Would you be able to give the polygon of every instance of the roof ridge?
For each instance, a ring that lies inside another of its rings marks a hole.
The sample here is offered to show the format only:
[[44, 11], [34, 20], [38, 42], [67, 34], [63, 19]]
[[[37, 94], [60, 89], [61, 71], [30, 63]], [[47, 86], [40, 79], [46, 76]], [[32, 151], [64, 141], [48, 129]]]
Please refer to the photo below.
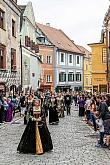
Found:
[[81, 52], [82, 53], [83, 53], [75, 43], [73, 43], [71, 39], [60, 29], [58, 30], [63, 33], [70, 41], [70, 42], [78, 48]]
[[[43, 33], [50, 41], [50, 42], [58, 48], [64, 50], [71, 52], [77, 53], [83, 55], [84, 55], [84, 54], [75, 43], [73, 43], [71, 39], [63, 32], [63, 30], [51, 27], [50, 26], [39, 23], [36, 22], [36, 27], [38, 27]], [[60, 41], [60, 45], [59, 43]]]
[[91, 54], [91, 53], [88, 49], [81, 45], [76, 45], [78, 46], [81, 51], [82, 51], [80, 48], [81, 46], [82, 50], [83, 48], [85, 52], [86, 51]]

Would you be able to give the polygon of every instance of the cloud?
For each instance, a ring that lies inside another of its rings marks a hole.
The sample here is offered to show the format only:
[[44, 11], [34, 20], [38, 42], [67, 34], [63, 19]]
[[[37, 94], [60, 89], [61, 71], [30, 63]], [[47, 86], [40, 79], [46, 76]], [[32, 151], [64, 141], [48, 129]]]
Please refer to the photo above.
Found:
[[[52, 25], [51, 26], [61, 29], [72, 39], [76, 41], [77, 43], [85, 45], [89, 43], [90, 42], [98, 42], [100, 39], [100, 35], [104, 17], [105, 14], [108, 9], [109, 5], [110, 2], [107, 0], [32, 0], [34, 10], [36, 19], [37, 22], [44, 23], [44, 24], [48, 22]], [[25, 4], [29, 1], [27, 0], [18, 0], [18, 3], [23, 4]]]

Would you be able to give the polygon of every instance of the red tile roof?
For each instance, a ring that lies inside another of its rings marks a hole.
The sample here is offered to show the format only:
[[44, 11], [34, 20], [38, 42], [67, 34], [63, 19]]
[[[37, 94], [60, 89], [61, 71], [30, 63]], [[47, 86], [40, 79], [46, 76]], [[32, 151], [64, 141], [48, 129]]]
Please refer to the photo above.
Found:
[[36, 25], [47, 37], [53, 45], [54, 45], [58, 48], [62, 50], [68, 51], [71, 52], [81, 54], [85, 54], [76, 46], [78, 45], [75, 45], [67, 35], [61, 30], [59, 30], [49, 26], [37, 23]]
[[77, 45], [79, 48], [83, 53], [83, 54], [87, 55], [85, 54], [91, 55], [92, 53], [82, 46], [78, 45]]

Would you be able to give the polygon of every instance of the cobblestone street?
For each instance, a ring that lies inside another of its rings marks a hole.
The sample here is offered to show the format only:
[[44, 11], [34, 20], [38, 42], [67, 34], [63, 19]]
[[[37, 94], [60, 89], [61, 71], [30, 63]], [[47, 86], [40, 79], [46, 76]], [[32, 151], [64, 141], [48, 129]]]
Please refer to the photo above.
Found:
[[40, 165], [88, 165], [92, 164], [97, 165], [110, 165], [110, 151], [106, 149], [96, 148], [95, 147], [96, 141], [96, 137], [92, 136], [92, 129], [90, 129], [78, 116], [78, 112], [73, 105], [71, 111], [71, 116], [67, 116], [63, 119], [60, 119], [60, 121], [59, 125], [54, 125], [48, 126], [51, 133], [52, 138], [54, 147], [53, 151], [40, 156], [27, 154], [18, 154], [16, 150], [22, 134], [25, 127], [23, 124], [22, 119], [19, 120], [12, 124], [5, 125], [1, 127], [0, 132], [0, 165], [35, 165], [33, 164]]

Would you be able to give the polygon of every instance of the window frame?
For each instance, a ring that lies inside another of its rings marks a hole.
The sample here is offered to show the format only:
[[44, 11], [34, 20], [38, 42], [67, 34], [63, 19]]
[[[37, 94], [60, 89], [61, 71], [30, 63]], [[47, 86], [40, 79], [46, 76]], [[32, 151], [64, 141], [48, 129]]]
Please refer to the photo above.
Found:
[[[60, 72], [59, 75], [59, 82], [66, 82], [66, 73], [64, 72]], [[61, 76], [62, 76], [62, 77], [61, 78]]]
[[11, 70], [12, 72], [16, 71], [16, 49], [12, 48], [11, 49]]
[[[64, 63], [64, 53], [61, 53], [61, 63]], [[63, 60], [62, 61], [62, 59], [63, 59]]]
[[86, 83], [87, 87], [89, 83], [88, 81], [88, 77], [86, 77]]
[[[68, 82], [74, 82], [74, 73], [73, 72], [69, 72], [68, 75]], [[72, 77], [71, 81], [69, 76], [70, 74], [72, 76], [71, 79]]]
[[52, 64], [52, 56], [51, 55], [47, 55], [46, 58], [46, 64]]
[[[81, 73], [76, 73], [76, 82], [81, 82], [82, 80], [82, 78]], [[77, 77], [78, 76], [80, 77]]]
[[77, 55], [77, 57], [76, 62], [78, 66], [80, 63], [80, 56]]
[[107, 61], [107, 48], [102, 48], [102, 63], [106, 63]]
[[[52, 76], [50, 75], [46, 75], [46, 83], [51, 83], [52, 81]], [[49, 80], [49, 81], [48, 82], [48, 80]]]
[[0, 70], [6, 70], [6, 46], [1, 44], [0, 45], [0, 49], [1, 51], [0, 52], [2, 51], [2, 57], [0, 53], [0, 58], [1, 59], [2, 58], [1, 62], [2, 61], [0, 64]]
[[[70, 53], [69, 58], [69, 63], [72, 64], [72, 55]], [[71, 57], [71, 58], [70, 59], [70, 57]]]
[[13, 18], [12, 20], [12, 36], [15, 37], [16, 37], [16, 22]]
[[[0, 28], [3, 29], [4, 29], [4, 25], [5, 15], [5, 11], [3, 11], [0, 7]], [[3, 16], [1, 18], [1, 14], [2, 12]]]

